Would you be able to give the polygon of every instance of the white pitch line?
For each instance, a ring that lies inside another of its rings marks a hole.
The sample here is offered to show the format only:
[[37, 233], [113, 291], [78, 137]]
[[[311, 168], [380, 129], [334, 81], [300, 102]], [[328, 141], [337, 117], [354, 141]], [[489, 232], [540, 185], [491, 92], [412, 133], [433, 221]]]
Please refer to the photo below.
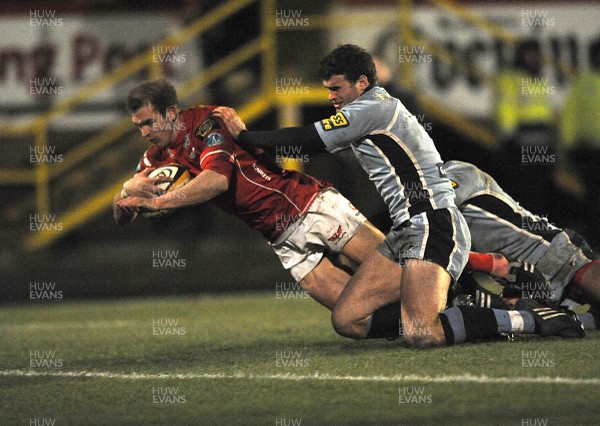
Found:
[[130, 320], [116, 320], [112, 321], [102, 320], [97, 321], [89, 321], [76, 323], [74, 322], [39, 322], [16, 324], [0, 325], [0, 330], [14, 331], [27, 330], [48, 330], [57, 329], [61, 330], [68, 329], [105, 328], [109, 328], [114, 327], [118, 328], [135, 326], [140, 324], [140, 321]]
[[600, 385], [600, 378], [576, 378], [543, 376], [539, 377], [496, 377], [468, 375], [447, 375], [433, 376], [411, 375], [375, 376], [346, 376], [315, 373], [311, 375], [285, 374], [258, 374], [234, 373], [123, 373], [92, 371], [48, 371], [26, 370], [0, 370], [0, 376], [7, 377], [53, 377], [76, 378], [94, 378], [138, 380], [175, 379], [189, 380], [200, 379], [280, 380], [287, 381], [337, 381], [360, 382], [415, 382], [438, 383], [469, 383], [492, 384], [555, 384], [578, 385]]

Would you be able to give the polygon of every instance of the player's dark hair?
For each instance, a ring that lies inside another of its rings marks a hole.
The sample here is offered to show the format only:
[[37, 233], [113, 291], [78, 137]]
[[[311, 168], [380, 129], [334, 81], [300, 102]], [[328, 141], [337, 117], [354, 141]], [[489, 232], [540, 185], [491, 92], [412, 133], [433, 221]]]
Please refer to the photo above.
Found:
[[133, 113], [148, 104], [153, 105], [155, 111], [162, 115], [166, 115], [167, 108], [173, 105], [178, 105], [178, 100], [176, 91], [173, 85], [165, 80], [155, 80], [157, 81], [147, 82], [137, 86], [130, 90], [126, 102], [126, 106], [129, 112]]
[[370, 84], [377, 83], [377, 77], [375, 65], [371, 56], [367, 51], [356, 45], [347, 44], [338, 46], [321, 60], [318, 72], [320, 80], [329, 80], [332, 76], [343, 74], [348, 82], [355, 83], [361, 75], [365, 75], [368, 79]]

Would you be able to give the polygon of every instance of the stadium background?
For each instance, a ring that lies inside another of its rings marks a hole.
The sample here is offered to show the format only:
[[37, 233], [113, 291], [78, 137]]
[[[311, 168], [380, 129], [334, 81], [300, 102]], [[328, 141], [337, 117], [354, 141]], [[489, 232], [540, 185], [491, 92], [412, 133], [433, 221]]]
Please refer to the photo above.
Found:
[[[38, 283], [51, 283], [62, 299], [253, 290], [276, 291], [276, 286], [290, 280], [265, 241], [241, 222], [208, 205], [175, 213], [167, 219], [153, 221], [137, 220], [127, 228], [114, 225], [110, 200], [134, 169], [145, 146], [124, 109], [124, 97], [131, 87], [149, 79], [164, 77], [176, 84], [183, 108], [197, 104], [226, 104], [237, 108], [252, 130], [311, 123], [332, 113], [316, 75], [318, 60], [338, 43], [356, 43], [380, 57], [391, 68], [391, 80], [385, 84], [412, 110], [436, 142], [443, 158], [470, 161], [489, 172], [506, 188], [528, 191], [519, 170], [559, 170], [557, 164], [511, 165], [502, 148], [503, 139], [494, 122], [494, 79], [510, 66], [518, 40], [534, 38], [545, 52], [543, 83], [552, 93], [552, 104], [558, 120], [574, 79], [590, 67], [589, 47], [600, 40], [598, 2], [561, 1], [557, 2], [433, 1], [192, 1], [79, 1], [34, 1], [0, 5], [0, 142], [3, 148], [0, 163], [1, 218], [0, 297], [3, 302], [32, 302], [30, 289]], [[558, 225], [578, 228], [597, 248], [600, 238], [592, 220], [600, 210], [582, 194], [575, 168], [546, 180], [521, 203]], [[383, 204], [350, 153], [335, 156], [323, 155], [301, 158], [298, 165], [311, 174], [330, 180], [383, 230], [387, 226]]]

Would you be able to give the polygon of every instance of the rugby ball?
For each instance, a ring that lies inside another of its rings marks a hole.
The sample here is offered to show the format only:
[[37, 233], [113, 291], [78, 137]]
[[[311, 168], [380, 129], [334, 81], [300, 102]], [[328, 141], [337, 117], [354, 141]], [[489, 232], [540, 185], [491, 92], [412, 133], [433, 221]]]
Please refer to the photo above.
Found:
[[[168, 177], [172, 179], [170, 182], [164, 182], [156, 185], [156, 189], [155, 196], [159, 196], [179, 188], [188, 183], [191, 179], [191, 173], [184, 167], [177, 164], [172, 164], [156, 168], [156, 169], [147, 176], [151, 178], [158, 177]], [[158, 210], [160, 211], [144, 212], [140, 216], [151, 219], [156, 218], [163, 217], [173, 212], [175, 210]]]

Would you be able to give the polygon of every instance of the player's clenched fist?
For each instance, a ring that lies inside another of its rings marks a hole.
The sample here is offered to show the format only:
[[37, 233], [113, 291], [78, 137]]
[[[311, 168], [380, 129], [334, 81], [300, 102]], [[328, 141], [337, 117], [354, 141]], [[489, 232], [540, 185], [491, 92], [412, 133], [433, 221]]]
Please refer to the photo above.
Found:
[[228, 132], [231, 134], [234, 139], [237, 139], [241, 131], [247, 130], [244, 123], [233, 108], [227, 107], [217, 107], [213, 112], [214, 115], [222, 120], [226, 127]]
[[154, 196], [163, 192], [158, 187], [160, 183], [169, 182], [173, 179], [166, 176], [148, 177], [151, 172], [155, 170], [155, 168], [147, 168], [136, 175], [131, 179], [126, 182], [123, 186], [124, 195], [129, 196], [136, 196], [146, 198], [151, 198]]

